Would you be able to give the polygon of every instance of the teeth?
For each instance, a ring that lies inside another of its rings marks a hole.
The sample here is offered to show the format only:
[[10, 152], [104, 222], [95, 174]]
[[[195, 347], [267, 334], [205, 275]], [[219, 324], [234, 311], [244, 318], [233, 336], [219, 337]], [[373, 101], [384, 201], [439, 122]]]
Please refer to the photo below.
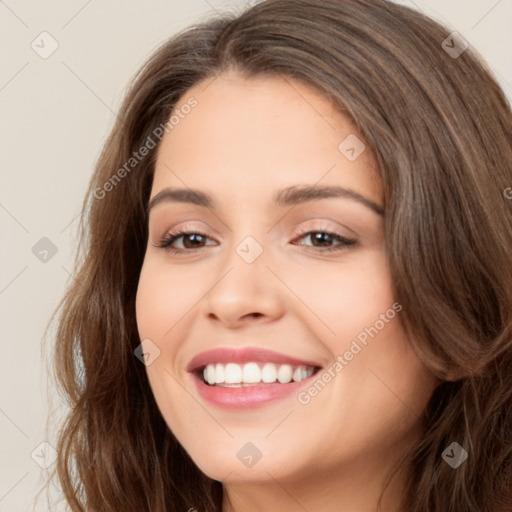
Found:
[[248, 363], [244, 365], [242, 375], [242, 381], [245, 383], [257, 383], [261, 381], [261, 372], [259, 366], [255, 363]]
[[215, 367], [211, 366], [210, 365], [207, 369], [207, 380], [210, 384], [214, 384], [215, 382]]
[[220, 364], [216, 364], [215, 367], [215, 383], [223, 383], [225, 378], [224, 365]]
[[277, 372], [276, 365], [272, 363], [266, 363], [263, 367], [261, 377], [263, 382], [266, 383], [272, 383], [276, 381], [277, 377]]
[[228, 363], [225, 367], [225, 384], [238, 384], [242, 382], [242, 369], [240, 365], [233, 363]]
[[293, 375], [293, 370], [291, 366], [289, 365], [281, 365], [278, 370], [277, 373], [277, 378], [279, 382], [285, 384], [291, 382]]
[[254, 385], [261, 382], [266, 383], [273, 383], [277, 381], [283, 384], [290, 383], [291, 381], [298, 382], [311, 376], [314, 371], [313, 367], [301, 365], [295, 366], [284, 364], [266, 363], [262, 366], [256, 362], [249, 362], [242, 365], [235, 363], [229, 363], [225, 364], [219, 363], [207, 365], [203, 371], [203, 375], [204, 381], [210, 385], [219, 385], [225, 387], [238, 387], [246, 385]]

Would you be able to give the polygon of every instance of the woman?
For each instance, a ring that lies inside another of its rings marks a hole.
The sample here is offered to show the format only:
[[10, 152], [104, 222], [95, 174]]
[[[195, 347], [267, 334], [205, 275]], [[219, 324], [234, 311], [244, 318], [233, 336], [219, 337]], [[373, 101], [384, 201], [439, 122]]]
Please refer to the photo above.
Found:
[[83, 260], [62, 304], [56, 348], [56, 372], [72, 406], [59, 441], [58, 477], [72, 511], [256, 511], [262, 510], [502, 511], [512, 507], [512, 221], [509, 188], [512, 183], [512, 114], [503, 92], [462, 39], [419, 13], [386, 1], [354, 0], [268, 0], [237, 16], [226, 16], [194, 26], [168, 41], [154, 54], [135, 79], [97, 165], [84, 208]]

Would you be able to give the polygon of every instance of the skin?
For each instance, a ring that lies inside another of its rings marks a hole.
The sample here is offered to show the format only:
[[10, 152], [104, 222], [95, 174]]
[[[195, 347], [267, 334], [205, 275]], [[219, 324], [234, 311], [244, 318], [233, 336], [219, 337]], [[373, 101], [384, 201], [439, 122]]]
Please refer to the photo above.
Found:
[[[225, 485], [223, 511], [375, 511], [386, 474], [399, 455], [421, 435], [420, 417], [437, 383], [412, 350], [397, 313], [308, 404], [300, 404], [296, 394], [263, 406], [244, 410], [230, 410], [209, 404], [201, 398], [185, 368], [194, 355], [212, 348], [250, 346], [267, 348], [329, 368], [365, 328], [371, 326], [396, 303], [386, 255], [383, 216], [351, 198], [325, 198], [285, 207], [272, 203], [275, 191], [297, 185], [338, 185], [356, 192], [384, 208], [382, 187], [376, 162], [369, 146], [352, 162], [337, 147], [350, 133], [365, 141], [349, 120], [324, 97], [301, 83], [277, 78], [245, 79], [232, 70], [210, 81], [196, 85], [184, 95], [177, 109], [194, 96], [198, 105], [164, 136], [157, 156], [151, 199], [167, 187], [200, 189], [213, 197], [217, 206], [211, 208], [180, 202], [161, 202], [150, 211], [148, 243], [137, 293], [137, 322], [141, 340], [149, 338], [162, 352], [146, 369], [151, 388], [166, 423], [200, 469]], [[181, 237], [173, 243], [180, 255], [157, 246], [164, 236], [180, 228], [202, 232], [204, 238]], [[235, 250], [248, 235], [259, 243], [264, 252], [250, 265]], [[261, 459], [249, 469], [236, 457], [237, 452], [250, 441], [263, 453]], [[334, 232], [357, 243], [326, 253], [325, 247], [341, 247], [334, 237], [321, 244], [306, 233]], [[384, 510], [397, 511], [403, 474], [394, 481], [383, 500]]]

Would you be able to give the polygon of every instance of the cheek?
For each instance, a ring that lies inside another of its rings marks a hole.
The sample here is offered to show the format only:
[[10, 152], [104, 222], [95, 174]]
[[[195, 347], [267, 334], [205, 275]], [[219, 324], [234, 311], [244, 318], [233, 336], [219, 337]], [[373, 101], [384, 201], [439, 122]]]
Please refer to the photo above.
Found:
[[[347, 259], [347, 265], [335, 271], [327, 266], [319, 266], [313, 271], [301, 271], [300, 278], [296, 278], [292, 285], [301, 299], [320, 321], [316, 330], [317, 336], [329, 350], [334, 361], [340, 356], [342, 362], [332, 369], [332, 377], [325, 386], [330, 391], [311, 390], [311, 396], [304, 396], [304, 402], [312, 398], [311, 410], [329, 407], [336, 424], [344, 425], [350, 432], [348, 438], [359, 439], [366, 435], [370, 438], [379, 432], [384, 435], [391, 435], [409, 429], [422, 413], [434, 388], [434, 379], [417, 357], [410, 345], [400, 318], [402, 306], [396, 301], [386, 258], [383, 253], [365, 253], [365, 258], [353, 263]], [[331, 396], [338, 396], [339, 404], [332, 408]], [[320, 382], [317, 389], [324, 389]]]
[[379, 320], [381, 314], [385, 314], [393, 305], [395, 301], [392, 285], [384, 251], [366, 251], [354, 255], [341, 264], [333, 265], [321, 264], [302, 269], [296, 273], [296, 277], [288, 276], [294, 291], [307, 308], [314, 313], [321, 323], [316, 334], [328, 341], [332, 352], [339, 353], [347, 350], [351, 340]]
[[[182, 326], [181, 322], [193, 303], [192, 296], [198, 293], [191, 285], [184, 286], [187, 282], [179, 272], [167, 272], [164, 265], [152, 259], [146, 259], [142, 267], [136, 295], [136, 319], [139, 336], [141, 340], [149, 339], [159, 348], [159, 354], [152, 363], [146, 366], [147, 375], [152, 392], [164, 419], [169, 426], [179, 424], [183, 417], [187, 418], [187, 410], [190, 405], [189, 396], [178, 382], [179, 377], [174, 364], [179, 345], [171, 342], [173, 334]], [[177, 414], [178, 409], [181, 413]]]
[[176, 270], [171, 272], [156, 261], [144, 261], [139, 281], [136, 298], [136, 318], [140, 338], [163, 339], [179, 321], [185, 317], [200, 295], [199, 278], [195, 281], [191, 280], [191, 276], [187, 276]]

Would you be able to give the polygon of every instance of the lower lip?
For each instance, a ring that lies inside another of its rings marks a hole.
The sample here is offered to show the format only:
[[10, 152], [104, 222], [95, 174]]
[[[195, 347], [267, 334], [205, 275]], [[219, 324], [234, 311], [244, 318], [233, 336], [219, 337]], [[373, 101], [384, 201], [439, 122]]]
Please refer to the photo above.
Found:
[[213, 386], [206, 384], [197, 374], [192, 374], [196, 386], [199, 393], [203, 399], [217, 406], [233, 409], [244, 409], [256, 407], [281, 399], [283, 399], [297, 392], [315, 376], [315, 374], [299, 382], [291, 382], [287, 384], [269, 384], [240, 387], [227, 387]]

